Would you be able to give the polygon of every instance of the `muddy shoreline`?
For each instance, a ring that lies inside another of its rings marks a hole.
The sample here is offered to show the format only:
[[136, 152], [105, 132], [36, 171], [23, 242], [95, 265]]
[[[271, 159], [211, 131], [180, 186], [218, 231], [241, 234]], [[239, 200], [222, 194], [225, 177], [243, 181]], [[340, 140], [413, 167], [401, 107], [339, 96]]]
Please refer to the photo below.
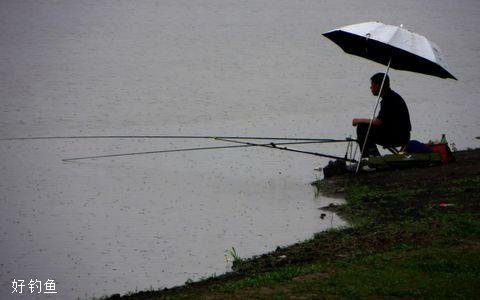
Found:
[[[286, 247], [279, 247], [274, 252], [247, 259], [234, 257], [233, 271], [220, 276], [213, 276], [199, 282], [189, 282], [183, 286], [157, 291], [145, 291], [125, 296], [114, 295], [109, 299], [134, 299], [194, 298], [198, 297], [218, 299], [226, 297], [237, 298], [247, 297], [264, 298], [280, 295], [288, 297], [303, 295], [341, 297], [347, 295], [341, 286], [324, 294], [325, 282], [335, 281], [342, 269], [351, 270], [352, 266], [345, 267], [346, 262], [361, 261], [366, 257], [387, 256], [393, 251], [396, 259], [420, 251], [431, 258], [443, 249], [450, 249], [446, 259], [463, 258], [464, 252], [472, 277], [461, 278], [473, 284], [479, 279], [478, 259], [468, 260], [471, 255], [480, 253], [479, 215], [480, 211], [480, 149], [455, 152], [456, 162], [434, 167], [416, 169], [385, 171], [359, 175], [348, 175], [315, 182], [320, 191], [346, 195], [346, 204], [327, 207], [350, 221], [353, 226], [318, 233], [312, 239]], [[391, 296], [391, 293], [401, 293], [405, 296], [425, 296], [433, 292], [426, 288], [417, 288], [410, 286], [387, 289], [384, 285], [365, 292], [359, 288], [354, 295], [380, 297]], [[451, 292], [467, 296], [477, 292], [474, 287], [458, 291], [453, 287], [445, 290], [447, 294]], [[305, 280], [315, 287], [301, 292], [298, 285], [305, 285]], [[279, 279], [259, 280], [259, 278], [271, 278], [280, 273]], [[429, 280], [436, 277], [427, 272]], [[381, 262], [389, 267], [390, 262]], [[329, 266], [326, 270], [319, 266]], [[419, 279], [420, 284], [426, 283]]]

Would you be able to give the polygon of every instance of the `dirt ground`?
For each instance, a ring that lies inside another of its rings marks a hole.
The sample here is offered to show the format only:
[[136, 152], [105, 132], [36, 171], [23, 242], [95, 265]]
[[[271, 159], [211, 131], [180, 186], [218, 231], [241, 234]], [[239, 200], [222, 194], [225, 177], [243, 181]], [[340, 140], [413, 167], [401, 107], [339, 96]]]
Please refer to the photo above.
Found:
[[407, 186], [412, 184], [421, 182], [425, 186], [429, 186], [441, 184], [444, 182], [452, 180], [469, 175], [478, 175], [480, 167], [480, 149], [476, 149], [472, 150], [459, 151], [454, 153], [456, 160], [455, 162], [432, 167], [410, 169], [398, 171], [386, 171], [370, 174], [367, 176], [356, 176], [354, 180], [362, 183], [366, 183], [380, 186], [385, 185], [402, 185]]

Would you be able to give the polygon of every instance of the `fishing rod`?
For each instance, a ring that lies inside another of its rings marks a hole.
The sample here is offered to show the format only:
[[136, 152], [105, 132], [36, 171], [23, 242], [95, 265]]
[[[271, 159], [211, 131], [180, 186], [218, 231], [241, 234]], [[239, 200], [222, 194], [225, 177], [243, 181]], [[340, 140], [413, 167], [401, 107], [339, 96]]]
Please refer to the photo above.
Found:
[[[91, 156], [62, 159], [62, 161], [67, 162], [90, 159], [104, 158], [126, 156], [140, 155], [165, 153], [182, 152], [188, 151], [207, 150], [222, 149], [237, 148], [257, 146], [268, 145], [272, 144], [257, 144], [253, 145], [244, 144], [240, 145], [220, 146], [207, 147], [185, 148], [164, 150], [150, 151], [138, 152], [126, 153], [114, 154]], [[275, 145], [283, 145], [304, 144], [323, 143], [323, 141], [305, 141], [301, 142], [290, 142], [278, 143]]]
[[234, 143], [241, 144], [248, 146], [257, 146], [288, 151], [299, 153], [308, 154], [323, 157], [342, 160], [355, 163], [356, 162], [358, 162], [354, 159], [350, 159], [346, 157], [342, 157], [325, 154], [307, 151], [293, 149], [285, 147], [277, 147], [282, 143], [259, 144], [247, 142], [244, 142], [227, 139], [219, 138], [217, 138], [217, 140]]
[[41, 140], [64, 139], [215, 139], [219, 138], [224, 139], [237, 139], [260, 140], [274, 140], [297, 141], [314, 141], [337, 142], [347, 142], [348, 139], [343, 140], [323, 138], [309, 138], [275, 137], [242, 136], [207, 136], [201, 135], [197, 136], [191, 135], [103, 135], [93, 135], [91, 136], [49, 136], [27, 137], [0, 138], [0, 141], [30, 140]]

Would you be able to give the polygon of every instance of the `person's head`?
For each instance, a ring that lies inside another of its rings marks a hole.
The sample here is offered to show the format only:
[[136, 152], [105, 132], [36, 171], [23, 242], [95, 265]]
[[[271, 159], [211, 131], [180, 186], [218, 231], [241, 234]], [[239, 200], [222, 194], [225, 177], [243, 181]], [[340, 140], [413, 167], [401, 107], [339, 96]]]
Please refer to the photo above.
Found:
[[370, 88], [373, 95], [378, 96], [384, 78], [385, 76], [385, 81], [383, 87], [383, 91], [386, 91], [390, 89], [390, 81], [388, 76], [384, 73], [376, 73], [370, 78], [371, 82], [371, 86]]

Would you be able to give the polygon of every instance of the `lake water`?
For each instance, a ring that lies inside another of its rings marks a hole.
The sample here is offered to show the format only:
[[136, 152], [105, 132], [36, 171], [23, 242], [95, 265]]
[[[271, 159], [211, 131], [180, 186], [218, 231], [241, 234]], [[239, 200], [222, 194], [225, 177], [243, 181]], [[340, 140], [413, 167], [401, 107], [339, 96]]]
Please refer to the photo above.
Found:
[[[369, 94], [369, 77], [385, 67], [344, 53], [320, 33], [345, 25], [372, 20], [401, 25], [426, 35], [439, 45], [459, 82], [391, 70], [392, 87], [404, 97], [410, 109], [414, 129], [412, 137], [419, 140], [439, 139], [442, 133], [460, 149], [478, 146], [479, 120], [480, 12], [479, 1], [391, 1], [262, 1], [51, 1], [1, 1], [0, 8], [0, 137], [95, 135], [238, 135], [289, 137], [345, 138], [354, 134], [351, 118], [370, 115], [376, 99]], [[329, 159], [262, 148], [245, 148], [130, 156], [63, 163], [62, 159], [71, 157], [225, 145], [215, 140], [142, 139], [0, 141], [0, 298], [85, 298], [147, 289], [169, 287], [230, 270], [228, 252], [233, 246], [240, 257], [249, 257], [309, 238], [316, 232], [345, 224], [333, 214], [321, 219], [321, 207], [340, 200], [314, 196], [310, 182], [322, 176], [313, 169], [326, 164]], [[343, 156], [345, 144], [291, 146], [299, 149]], [[58, 294], [30, 293], [29, 280], [54, 280]], [[24, 280], [23, 294], [12, 293], [12, 280]]]

